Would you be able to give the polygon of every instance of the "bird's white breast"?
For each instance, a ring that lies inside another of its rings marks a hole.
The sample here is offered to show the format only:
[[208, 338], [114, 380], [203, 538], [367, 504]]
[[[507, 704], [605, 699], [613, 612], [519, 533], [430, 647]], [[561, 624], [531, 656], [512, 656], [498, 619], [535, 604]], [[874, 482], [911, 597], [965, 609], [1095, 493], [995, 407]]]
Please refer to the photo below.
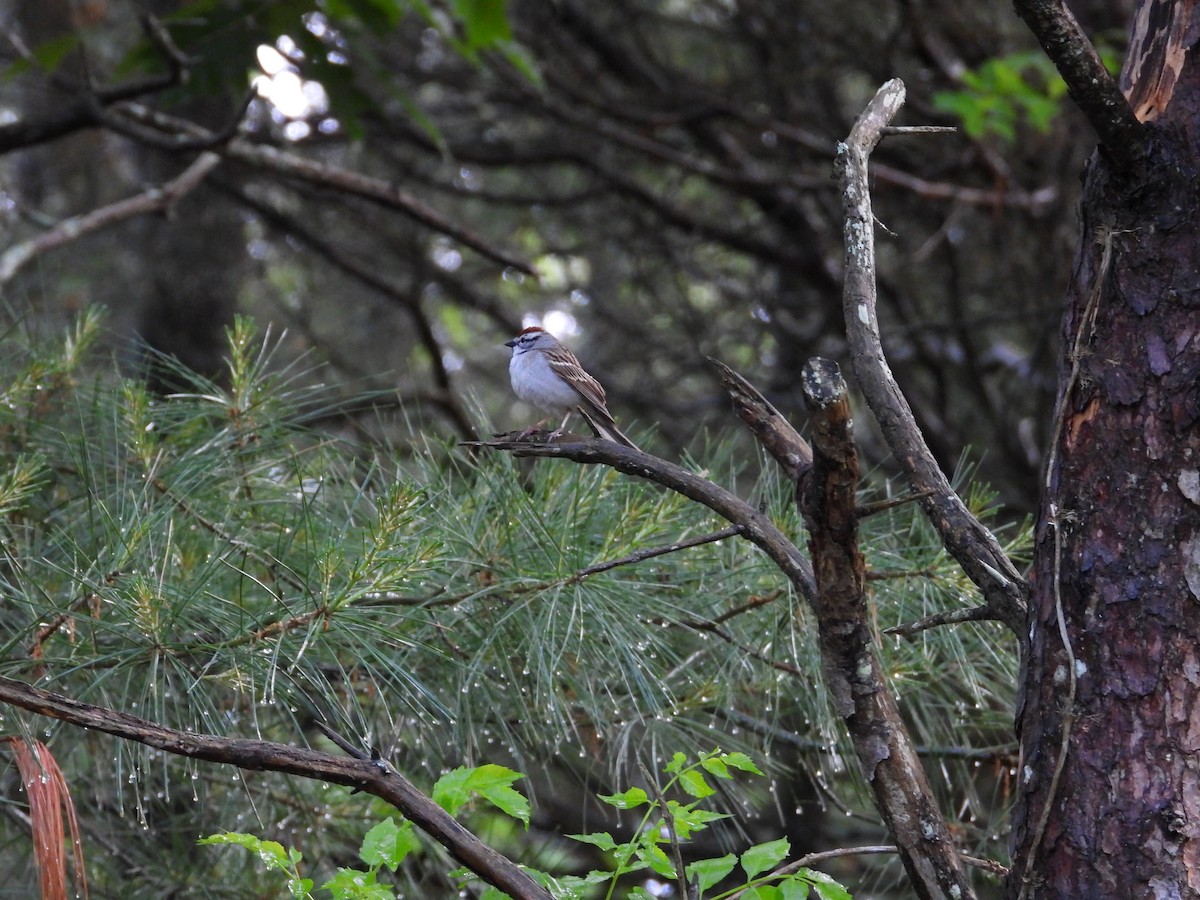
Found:
[[544, 354], [536, 351], [515, 352], [510, 361], [510, 379], [515, 394], [522, 400], [550, 414], [562, 415], [579, 405], [580, 395], [565, 381], [552, 370]]

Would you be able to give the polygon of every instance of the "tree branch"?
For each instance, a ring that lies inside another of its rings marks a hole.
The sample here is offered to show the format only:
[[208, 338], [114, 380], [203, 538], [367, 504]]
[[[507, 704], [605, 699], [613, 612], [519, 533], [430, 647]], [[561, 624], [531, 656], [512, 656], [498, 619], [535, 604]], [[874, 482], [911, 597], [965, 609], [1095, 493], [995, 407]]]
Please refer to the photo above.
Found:
[[177, 151], [182, 141], [185, 145], [197, 141], [218, 144], [214, 149], [224, 157], [241, 162], [255, 169], [317, 185], [361, 198], [401, 213], [432, 230], [453, 238], [488, 259], [536, 278], [537, 274], [531, 264], [491, 244], [474, 231], [450, 221], [416, 197], [392, 183], [337, 166], [313, 160], [292, 152], [261, 144], [238, 137], [221, 144], [216, 134], [189, 121], [164, 114], [136, 104], [126, 104], [119, 113], [142, 125], [150, 126], [162, 135], [157, 140], [146, 134], [141, 139], [170, 151]]
[[687, 539], [668, 545], [640, 550], [618, 559], [610, 560], [580, 569], [566, 579], [564, 583], [569, 584], [578, 583], [587, 577], [625, 565], [638, 563], [648, 559], [703, 545], [739, 535], [743, 529], [737, 525], [731, 525], [721, 530]]
[[0, 257], [0, 287], [8, 283], [19, 270], [39, 255], [66, 245], [90, 233], [135, 216], [150, 213], [169, 213], [179, 200], [194, 189], [222, 160], [215, 153], [203, 153], [177, 177], [160, 186], [80, 215], [63, 220], [50, 230], [32, 239], [10, 247]]
[[397, 807], [401, 812], [446, 848], [453, 857], [488, 882], [519, 900], [550, 900], [551, 895], [528, 877], [518, 866], [483, 843], [382, 759], [349, 759], [318, 751], [266, 741], [182, 732], [113, 710], [76, 701], [66, 696], [0, 676], [0, 701], [77, 726], [100, 731], [181, 756], [230, 765], [253, 771], [272, 771], [352, 787], [381, 798]]
[[1139, 165], [1147, 150], [1146, 131], [1075, 18], [1062, 0], [1013, 0], [1016, 11], [1029, 27], [1065, 82], [1069, 94], [1097, 133], [1102, 150], [1122, 171], [1131, 172]]
[[892, 634], [910, 638], [923, 631], [950, 624], [957, 624], [974, 621], [989, 621], [995, 619], [989, 607], [985, 605], [966, 608], [949, 610], [931, 615], [912, 622], [890, 627], [884, 630], [884, 634]]
[[867, 161], [887, 125], [903, 103], [905, 91], [902, 81], [895, 79], [884, 85], [861, 115], [846, 141], [838, 144], [835, 168], [843, 196], [845, 243], [846, 248], [843, 304], [852, 363], [861, 389], [897, 462], [903, 467], [912, 492], [923, 494], [919, 501], [948, 551], [982, 592], [992, 614], [1023, 640], [1027, 584], [993, 536], [968, 510], [938, 466], [887, 363], [879, 334], [875, 272], [874, 221], [868, 183]]
[[740, 534], [764, 551], [811, 604], [815, 598], [815, 586], [811, 565], [795, 545], [763, 514], [724, 488], [675, 464], [647, 453], [600, 439], [550, 443], [514, 439], [504, 435], [489, 441], [464, 442], [462, 446], [481, 447], [510, 452], [520, 457], [559, 458], [590, 465], [606, 465], [618, 471], [656, 483], [702, 504], [739, 528]]
[[719, 371], [723, 388], [732, 400], [736, 414], [783, 469], [790, 481], [797, 483], [812, 466], [812, 450], [796, 430], [754, 386], [738, 373], [717, 359], [709, 357], [709, 362]]
[[813, 467], [801, 486], [801, 507], [810, 537], [810, 548], [818, 591], [816, 611], [824, 673], [837, 712], [844, 719], [863, 773], [874, 794], [875, 803], [898, 846], [899, 855], [919, 898], [957, 897], [966, 900], [974, 896], [925, 773], [875, 652], [866, 601], [865, 561], [858, 544], [858, 516], [856, 510], [859, 464], [854, 446], [847, 388], [835, 363], [817, 359], [805, 365], [801, 384], [812, 421]]

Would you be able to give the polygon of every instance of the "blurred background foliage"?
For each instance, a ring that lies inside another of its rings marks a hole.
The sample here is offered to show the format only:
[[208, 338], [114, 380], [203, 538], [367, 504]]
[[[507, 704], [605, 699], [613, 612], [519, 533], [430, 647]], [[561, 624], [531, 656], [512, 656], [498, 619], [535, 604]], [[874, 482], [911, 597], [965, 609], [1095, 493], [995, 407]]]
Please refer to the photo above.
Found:
[[[941, 463], [993, 488], [962, 487], [1021, 543], [1050, 419], [1059, 300], [1071, 272], [1077, 175], [1091, 142], [1009, 7], [933, 0], [831, 4], [794, 0], [452, 0], [198, 0], [50, 0], [7, 4], [0, 19], [0, 230], [9, 251], [63, 230], [63, 223], [173, 179], [204, 149], [223, 161], [164, 215], [121, 217], [0, 272], [8, 352], [3, 362], [5, 670], [87, 699], [192, 729], [316, 741], [311, 717], [327, 716], [419, 778], [461, 763], [506, 762], [531, 774], [542, 846], [517, 833], [505, 851], [554, 853], [553, 833], [609, 824], [585, 793], [636, 773], [637, 756], [719, 745], [768, 757], [773, 789], [727, 798], [740, 823], [724, 841], [788, 832], [796, 850], [880, 836], [823, 695], [805, 609], [759, 555], [729, 539], [576, 580], [585, 566], [718, 529], [721, 523], [671, 496], [600, 470], [465, 456], [454, 441], [533, 422], [508, 389], [504, 340], [533, 320], [559, 333], [606, 386], [616, 418], [645, 446], [708, 471], [800, 534], [788, 491], [735, 424], [705, 357], [718, 356], [757, 383], [785, 415], [802, 425], [798, 373], [813, 354], [843, 362], [840, 201], [830, 176], [833, 148], [880, 83], [898, 75], [909, 87], [900, 124], [960, 124], [960, 134], [889, 138], [873, 156], [883, 340], [893, 369]], [[366, 805], [339, 790], [201, 768], [51, 726], [52, 746], [82, 784], [100, 884], [113, 896], [246, 895], [249, 883], [191, 844], [196, 835], [228, 827], [295, 843], [330, 867], [350, 858]], [[1015, 660], [1000, 630], [974, 625], [899, 639], [886, 628], [972, 601], [972, 591], [909, 507], [867, 521], [876, 615], [889, 669], [965, 847], [1000, 857]], [[855, 419], [874, 498], [892, 492], [889, 459], [866, 414]], [[1118, 49], [1128, 2], [1074, 3], [1083, 26]], [[19, 794], [8, 775], [1, 853], [28, 876]], [[897, 877], [895, 866], [843, 879], [864, 893]], [[390, 200], [352, 190], [348, 174], [394, 185]], [[271, 163], [281, 153], [316, 167], [311, 178]], [[231, 152], [236, 145], [275, 150], [276, 157]]]

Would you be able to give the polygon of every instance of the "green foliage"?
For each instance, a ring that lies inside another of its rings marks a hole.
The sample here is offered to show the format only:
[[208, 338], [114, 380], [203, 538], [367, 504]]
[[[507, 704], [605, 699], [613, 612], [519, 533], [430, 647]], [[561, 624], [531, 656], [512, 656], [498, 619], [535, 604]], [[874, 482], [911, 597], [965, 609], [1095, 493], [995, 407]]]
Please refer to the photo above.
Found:
[[[540, 76], [530, 54], [513, 39], [506, 0], [447, 0], [444, 4], [427, 0], [325, 0], [316, 11], [311, 0], [273, 0], [269, 4], [250, 0], [190, 0], [165, 19], [175, 45], [189, 58], [188, 80], [181, 92], [221, 93], [240, 100], [256, 68], [256, 49], [263, 44], [273, 46], [281, 36], [292, 41], [291, 59], [305, 78], [320, 83], [329, 97], [333, 114], [350, 136], [361, 136], [361, 117], [374, 109], [374, 102], [361, 86], [366, 79], [401, 101], [427, 132], [436, 137], [436, 127], [398, 84], [386, 65], [369, 50], [372, 40], [392, 34], [408, 16], [416, 16], [441, 33], [448, 46], [469, 62], [478, 66], [484, 53], [497, 54], [534, 83]], [[129, 53], [119, 69], [122, 74], [160, 70], [165, 64], [160, 50], [147, 38]], [[34, 51], [39, 63], [52, 72], [64, 56], [79, 44], [77, 35], [55, 39]]]
[[259, 861], [270, 871], [278, 871], [286, 874], [288, 892], [295, 898], [306, 898], [310, 896], [313, 885], [312, 880], [300, 876], [298, 867], [304, 855], [293, 848], [285, 850], [282, 845], [275, 841], [263, 840], [252, 834], [227, 832], [202, 838], [197, 842], [203, 845], [231, 845], [240, 846], [256, 855]]
[[[633, 829], [634, 839], [620, 844], [608, 833], [571, 835], [572, 839], [606, 850], [611, 861], [610, 870], [590, 872], [586, 880], [577, 881], [555, 897], [568, 898], [584, 897], [587, 888], [608, 883], [606, 898], [611, 898], [622, 876], [647, 869], [672, 882], [680, 877], [669, 849], [681, 847], [711, 824], [727, 817], [723, 814], [701, 808], [700, 801], [716, 793], [704, 773], [725, 781], [733, 777], [730, 769], [757, 774], [763, 774], [745, 754], [713, 750], [692, 761], [683, 753], [677, 752], [662, 770], [671, 777], [656, 791], [654, 800], [640, 787], [599, 798], [620, 810], [646, 809]], [[849, 893], [830, 878], [802, 867], [792, 871], [773, 871], [787, 857], [791, 847], [786, 837], [748, 847], [743, 853], [693, 861], [685, 866], [684, 879], [704, 896], [716, 898], [738, 894], [772, 900], [806, 896], [811, 886], [821, 898], [850, 898]], [[724, 881], [739, 863], [746, 880], [717, 894], [704, 893]], [[683, 804], [669, 795], [677, 788], [694, 800]], [[639, 886], [628, 893], [630, 898], [647, 898], [651, 895]]]
[[[1009, 142], [1016, 140], [1019, 127], [1025, 125], [1040, 133], [1047, 132], [1058, 114], [1067, 88], [1051, 61], [1040, 51], [1015, 53], [987, 60], [975, 69], [967, 70], [961, 74], [962, 90], [936, 92], [932, 99], [935, 107], [958, 118], [967, 134], [975, 139], [997, 137]], [[1110, 46], [1102, 42], [1098, 48], [1102, 61], [1111, 74], [1120, 70], [1120, 55]]]
[[[335, 900], [390, 900], [396, 895], [390, 886], [378, 883], [378, 875], [383, 868], [394, 873], [409, 855], [419, 850], [421, 845], [411, 823], [404, 819], [399, 825], [391, 816], [372, 826], [363, 839], [358, 856], [367, 869], [339, 867], [337, 874], [322, 884], [322, 889], [330, 891]], [[490, 764], [471, 769], [459, 768], [441, 777], [433, 786], [432, 799], [453, 816], [474, 796], [478, 795], [493, 802], [499, 809], [528, 825], [529, 805], [527, 799], [511, 789], [510, 784], [524, 776], [501, 766]], [[313, 880], [300, 877], [298, 866], [303, 854], [294, 849], [285, 850], [279, 842], [262, 840], [251, 834], [226, 832], [202, 838], [197, 842], [203, 845], [235, 844], [255, 853], [267, 870], [286, 873], [289, 891], [295, 898], [312, 897]]]
[[432, 799], [453, 816], [476, 795], [482, 796], [508, 815], [518, 819], [528, 826], [530, 814], [529, 801], [510, 786], [523, 775], [500, 765], [487, 764], [471, 768], [460, 767], [439, 778], [433, 790]]
[[[746, 754], [713, 750], [692, 761], [677, 751], [663, 771], [672, 776], [657, 792], [663, 799], [654, 804], [644, 789], [635, 788], [599, 799], [623, 811], [647, 806], [630, 842], [619, 843], [608, 833], [569, 835], [572, 839], [608, 852], [613, 868], [577, 877], [557, 877], [531, 868], [529, 874], [549, 889], [556, 900], [582, 900], [607, 883], [606, 898], [612, 898], [621, 877], [647, 868], [667, 880], [679, 877], [664, 845], [682, 846], [696, 833], [726, 816], [699, 808], [699, 800], [716, 792], [708, 786], [704, 771], [720, 779], [732, 779], [731, 769], [763, 775]], [[764, 900], [788, 900], [807, 897], [810, 887], [821, 900], [851, 900], [851, 894], [829, 877], [801, 866], [793, 871], [774, 871], [787, 857], [791, 846], [786, 838], [754, 845], [738, 856], [734, 854], [691, 862], [685, 869], [685, 879], [705, 896], [704, 892], [724, 881], [739, 863], [746, 879], [736, 886], [708, 896], [714, 900], [740, 892]], [[381, 868], [395, 872], [405, 857], [420, 846], [409, 822], [397, 826], [391, 816], [370, 829], [358, 854], [368, 870], [341, 868], [336, 876], [321, 886], [337, 900], [390, 900], [395, 893], [377, 881]], [[522, 775], [492, 764], [470, 769], [458, 769], [440, 778], [432, 791], [433, 800], [454, 815], [475, 792], [492, 800], [499, 785], [500, 809], [528, 824], [528, 802], [508, 786]], [[200, 839], [199, 844], [237, 844], [256, 854], [266, 869], [285, 873], [292, 896], [310, 898], [313, 882], [299, 876], [300, 852], [244, 833], [223, 833]], [[698, 800], [685, 804], [665, 796], [677, 787]], [[508, 896], [490, 886], [481, 895], [496, 900]], [[628, 893], [630, 898], [648, 898], [652, 895], [639, 886]], [[451, 876], [471, 880], [469, 870], [457, 869]]]
[[[514, 790], [515, 767], [530, 774], [534, 799], [550, 772], [625, 781], [643, 765], [665, 767], [677, 799], [669, 817], [680, 839], [706, 827], [736, 841], [722, 814], [773, 802], [766, 784], [729, 778], [738, 772], [778, 776], [790, 746], [798, 764], [849, 809], [867, 809], [839, 722], [825, 696], [809, 613], [768, 561], [745, 541], [727, 539], [593, 572], [588, 568], [715, 530], [723, 524], [684, 499], [604, 469], [553, 461], [526, 469], [506, 456], [471, 457], [437, 448], [407, 458], [402, 470], [388, 456], [313, 433], [304, 423], [331, 412], [321, 388], [303, 387], [299, 371], [275, 363], [274, 342], [239, 320], [229, 334], [227, 371], [218, 381], [175, 371], [180, 390], [164, 398], [102, 366], [86, 374], [98, 319], [89, 315], [64, 336], [47, 338], [14, 328], [0, 366], [0, 506], [3, 672], [184, 730], [320, 743], [307, 724], [314, 715], [381, 748], [419, 782], [445, 777], [438, 796], [456, 810], [473, 797], [528, 825], [531, 805]], [[976, 601], [974, 591], [911, 504], [863, 521], [883, 663], [919, 741], [937, 747], [990, 747], [1007, 740], [1016, 657], [993, 625], [924, 632], [907, 641], [884, 634], [883, 629]], [[82, 815], [104, 817], [141, 871], [161, 871], [161, 847], [191, 842], [197, 813], [241, 831], [249, 794], [262, 821], [288, 823], [277, 839], [303, 847], [319, 882], [337, 876], [329, 862], [372, 813], [350, 791], [265, 776], [244, 777], [52, 725], [45, 732], [69, 777], [87, 778], [93, 803]], [[754, 500], [788, 533], [802, 535], [790, 488], [768, 467], [752, 478], [731, 467], [715, 447], [706, 455], [711, 476]], [[968, 822], [996, 804], [980, 796], [970, 757], [948, 756], [935, 783], [947, 808], [965, 810], [963, 831], [983, 850], [992, 829]], [[119, 883], [125, 897], [161, 897], [161, 883], [126, 883], [127, 864], [94, 863], [97, 891]], [[614, 807], [656, 814], [649, 786], [632, 786], [606, 799]], [[621, 865], [669, 870], [660, 845], [650, 840]], [[564, 852], [559, 863], [536, 860], [554, 879], [583, 879]], [[180, 889], [214, 882], [201, 865], [172, 874]], [[255, 873], [226, 877], [230, 896], [244, 896]], [[987, 519], [991, 499], [971, 490], [969, 504]], [[528, 848], [515, 828], [502, 838], [516, 856]], [[728, 752], [696, 755], [717, 733]], [[388, 859], [378, 847], [365, 857], [375, 867]], [[1012, 531], [1009, 550], [1020, 549], [1026, 532]]]
[[1040, 133], [1048, 130], [1066, 92], [1066, 86], [1046, 56], [1039, 52], [1023, 52], [987, 60], [976, 69], [965, 71], [960, 78], [964, 86], [962, 90], [937, 92], [932, 99], [935, 108], [955, 115], [961, 122], [966, 133], [974, 138], [999, 137], [1007, 141], [1016, 140], [1018, 126], [1025, 123]]

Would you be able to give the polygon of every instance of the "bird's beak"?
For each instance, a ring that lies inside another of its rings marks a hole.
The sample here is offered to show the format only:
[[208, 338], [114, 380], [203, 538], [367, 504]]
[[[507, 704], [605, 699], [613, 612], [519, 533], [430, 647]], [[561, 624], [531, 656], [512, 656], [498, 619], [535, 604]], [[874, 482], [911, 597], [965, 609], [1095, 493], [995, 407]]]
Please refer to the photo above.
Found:
[[515, 338], [507, 342], [505, 342], [504, 346], [511, 348], [515, 346], [517, 342]]

